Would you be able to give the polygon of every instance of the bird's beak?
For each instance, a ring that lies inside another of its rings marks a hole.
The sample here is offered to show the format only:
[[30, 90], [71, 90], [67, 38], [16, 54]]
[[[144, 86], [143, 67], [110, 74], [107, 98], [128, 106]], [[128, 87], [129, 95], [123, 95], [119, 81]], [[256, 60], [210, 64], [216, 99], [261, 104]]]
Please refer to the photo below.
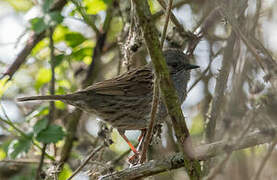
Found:
[[195, 69], [201, 67], [197, 65], [187, 64], [186, 64], [185, 68], [186, 66], [186, 70]]

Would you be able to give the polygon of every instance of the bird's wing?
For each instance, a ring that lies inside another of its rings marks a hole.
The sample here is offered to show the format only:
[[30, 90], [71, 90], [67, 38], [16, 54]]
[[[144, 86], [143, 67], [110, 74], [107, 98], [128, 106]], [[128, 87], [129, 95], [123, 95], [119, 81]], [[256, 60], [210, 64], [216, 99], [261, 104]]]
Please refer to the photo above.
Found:
[[142, 66], [144, 67], [134, 69], [114, 78], [97, 83], [96, 83], [82, 91], [92, 91], [98, 94], [111, 95], [115, 95], [134, 96], [145, 95], [151, 92], [152, 92], [153, 76], [153, 74], [151, 68], [147, 66]]

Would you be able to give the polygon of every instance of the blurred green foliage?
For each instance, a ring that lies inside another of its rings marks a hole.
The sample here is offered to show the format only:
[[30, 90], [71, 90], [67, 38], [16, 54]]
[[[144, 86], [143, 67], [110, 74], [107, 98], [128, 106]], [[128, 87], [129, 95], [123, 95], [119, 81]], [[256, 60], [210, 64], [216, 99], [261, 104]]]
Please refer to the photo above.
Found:
[[33, 5], [33, 4], [32, 0], [3, 0], [9, 3], [16, 11], [28, 11]]

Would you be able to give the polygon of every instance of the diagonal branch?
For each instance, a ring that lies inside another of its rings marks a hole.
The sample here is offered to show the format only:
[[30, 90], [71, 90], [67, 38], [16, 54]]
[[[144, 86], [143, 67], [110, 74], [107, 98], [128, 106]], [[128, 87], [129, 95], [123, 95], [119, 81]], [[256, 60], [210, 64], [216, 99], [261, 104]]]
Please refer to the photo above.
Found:
[[[263, 144], [276, 140], [277, 128], [276, 126], [273, 128], [261, 131], [257, 131], [253, 132], [247, 134], [243, 140], [238, 144], [229, 145], [231, 140], [223, 140], [211, 143], [212, 144], [201, 145], [195, 148], [196, 154], [195, 158], [198, 160], [204, 161], [216, 156], [223, 154], [223, 153], [235, 151]], [[137, 166], [130, 168], [117, 172], [100, 177], [99, 180], [112, 180], [123, 179], [123, 180], [127, 179], [129, 180], [134, 179], [143, 178], [163, 172], [180, 168], [184, 166], [184, 157], [181, 153], [177, 153], [172, 156], [163, 159], [150, 161], [142, 165]]]
[[185, 167], [191, 179], [200, 179], [201, 175], [201, 171], [200, 164], [196, 161], [190, 159], [192, 158], [191, 149], [190, 134], [183, 115], [176, 91], [170, 78], [166, 63], [163, 56], [162, 51], [158, 37], [158, 33], [152, 20], [151, 15], [147, 1], [145, 0], [144, 1], [134, 0], [135, 7], [137, 16], [139, 20], [139, 24], [143, 33], [147, 48], [153, 63], [154, 70], [155, 76], [160, 83], [159, 86], [167, 109], [173, 125], [179, 146], [185, 157], [184, 160]]

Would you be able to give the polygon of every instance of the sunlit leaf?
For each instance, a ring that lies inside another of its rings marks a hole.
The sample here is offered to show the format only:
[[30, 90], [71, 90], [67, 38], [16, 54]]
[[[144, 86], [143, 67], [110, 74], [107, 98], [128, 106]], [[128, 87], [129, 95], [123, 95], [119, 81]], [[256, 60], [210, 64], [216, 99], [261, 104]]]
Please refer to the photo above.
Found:
[[86, 56], [91, 56], [92, 54], [92, 48], [90, 47], [84, 47], [86, 48], [82, 48], [76, 51], [75, 51], [71, 54], [74, 59], [75, 60], [79, 61], [83, 60]]
[[204, 129], [203, 118], [203, 116], [201, 115], [197, 115], [199, 116], [194, 117], [192, 123], [193, 121], [192, 125], [191, 130], [190, 129], [192, 135], [198, 135], [202, 133]]
[[2, 97], [4, 93], [11, 84], [11, 81], [8, 81], [9, 77], [5, 77], [1, 79], [0, 80], [0, 97]]
[[64, 40], [65, 34], [69, 33], [69, 29], [67, 27], [60, 25], [58, 25], [55, 29], [53, 36], [53, 40], [56, 42], [62, 41]]
[[59, 175], [58, 179], [61, 180], [66, 180], [71, 176], [72, 172], [72, 171], [69, 166], [68, 164], [65, 164], [62, 170], [59, 174]]
[[28, 11], [33, 5], [33, 4], [32, 0], [4, 0], [7, 2], [17, 11]]
[[38, 73], [35, 84], [35, 88], [37, 91], [46, 83], [50, 82], [51, 78], [51, 70], [49, 69], [41, 68]]
[[32, 55], [35, 55], [39, 53], [40, 51], [49, 46], [49, 42], [48, 39], [45, 39], [41, 41], [33, 48], [32, 53]]
[[59, 109], [65, 109], [65, 107], [66, 107], [64, 103], [60, 101], [55, 101], [55, 107]]
[[90, 14], [96, 14], [100, 11], [106, 10], [107, 6], [106, 2], [103, 0], [84, 0], [85, 7], [87, 8], [87, 13]]
[[62, 140], [65, 134], [63, 130], [62, 131], [62, 127], [55, 125], [49, 125], [47, 128], [41, 131], [37, 134], [36, 138], [39, 142], [48, 143], [55, 143], [59, 141], [60, 140]]
[[0, 160], [2, 160], [6, 158], [6, 153], [1, 147], [0, 149]]

